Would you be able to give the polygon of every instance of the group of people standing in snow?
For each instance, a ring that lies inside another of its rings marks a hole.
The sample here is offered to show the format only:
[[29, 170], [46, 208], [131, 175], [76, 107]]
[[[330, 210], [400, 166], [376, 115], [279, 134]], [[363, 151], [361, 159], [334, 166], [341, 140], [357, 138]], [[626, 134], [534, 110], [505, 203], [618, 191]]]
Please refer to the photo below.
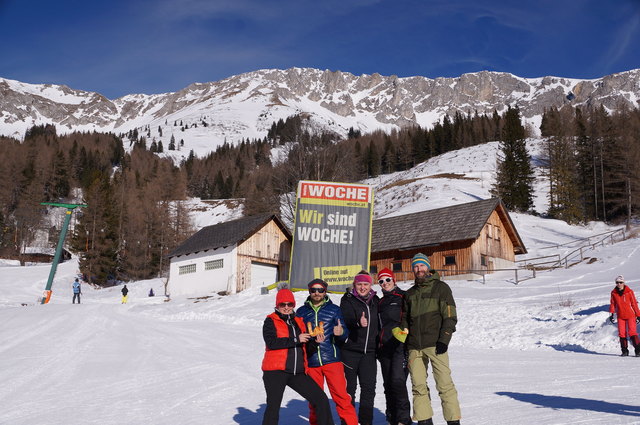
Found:
[[[429, 362], [443, 406], [443, 415], [448, 425], [459, 425], [461, 416], [457, 393], [449, 366], [448, 347], [457, 322], [456, 307], [450, 287], [431, 269], [428, 257], [420, 252], [412, 258], [412, 268], [415, 278], [414, 285], [405, 292], [397, 286], [393, 272], [386, 268], [377, 274], [377, 281], [382, 289], [382, 298], [372, 289], [373, 277], [364, 270], [354, 276], [352, 287], [346, 290], [338, 307], [327, 295], [328, 284], [320, 278], [307, 283], [309, 294], [304, 304], [295, 312], [295, 295], [287, 288], [277, 292], [275, 311], [266, 317], [263, 327], [263, 336], [266, 346], [262, 367], [267, 404], [262, 424], [278, 424], [280, 407], [285, 387], [289, 386], [309, 401], [311, 425], [334, 425], [328, 397], [324, 391], [325, 382], [336, 405], [337, 413], [343, 425], [372, 425], [378, 361], [381, 368], [386, 405], [385, 414], [389, 424], [408, 425], [415, 419], [419, 425], [433, 425], [433, 413], [427, 379]], [[411, 375], [414, 411], [412, 416], [406, 381]], [[355, 407], [358, 384], [360, 388], [358, 412]]]

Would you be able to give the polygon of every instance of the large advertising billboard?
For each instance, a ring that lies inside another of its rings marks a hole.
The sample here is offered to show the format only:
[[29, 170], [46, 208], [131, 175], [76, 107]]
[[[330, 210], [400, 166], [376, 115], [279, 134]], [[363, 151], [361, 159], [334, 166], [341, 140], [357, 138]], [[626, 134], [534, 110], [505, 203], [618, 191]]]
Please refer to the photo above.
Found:
[[290, 288], [307, 289], [307, 283], [316, 278], [320, 278], [326, 281], [331, 291], [343, 291], [346, 285], [351, 285], [354, 276], [361, 270], [369, 270], [370, 247], [373, 206], [373, 189], [369, 185], [311, 181], [300, 181], [298, 185], [291, 261]]

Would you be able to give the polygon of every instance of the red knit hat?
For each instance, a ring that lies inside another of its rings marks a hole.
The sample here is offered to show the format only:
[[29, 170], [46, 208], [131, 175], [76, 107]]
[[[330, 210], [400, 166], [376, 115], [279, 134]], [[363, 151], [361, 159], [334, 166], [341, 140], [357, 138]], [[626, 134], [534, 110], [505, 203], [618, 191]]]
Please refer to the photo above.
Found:
[[386, 268], [380, 270], [377, 276], [378, 280], [380, 280], [388, 277], [392, 279], [395, 283], [395, 277], [393, 273], [390, 269]]
[[293, 303], [293, 304], [295, 308], [295, 299], [293, 294], [291, 290], [285, 288], [278, 290], [276, 297], [276, 308], [279, 304], [289, 302]]

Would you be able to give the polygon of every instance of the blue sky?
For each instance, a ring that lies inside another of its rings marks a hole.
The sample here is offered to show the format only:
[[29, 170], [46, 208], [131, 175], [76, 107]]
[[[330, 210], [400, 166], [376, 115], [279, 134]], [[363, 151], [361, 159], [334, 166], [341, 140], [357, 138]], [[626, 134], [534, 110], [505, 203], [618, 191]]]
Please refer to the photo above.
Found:
[[64, 84], [76, 89], [98, 92], [111, 99], [133, 93], [160, 93], [180, 90], [194, 82], [216, 81], [229, 76], [264, 68], [310, 67], [350, 72], [357, 75], [377, 72], [384, 75], [439, 77], [457, 77], [464, 73], [485, 70], [509, 72], [523, 77], [558, 76], [576, 78], [594, 78], [640, 67], [640, 0], [538, 0], [534, 1], [490, 0], [278, 0], [67, 0], [0, 0], [0, 77], [32, 83]]

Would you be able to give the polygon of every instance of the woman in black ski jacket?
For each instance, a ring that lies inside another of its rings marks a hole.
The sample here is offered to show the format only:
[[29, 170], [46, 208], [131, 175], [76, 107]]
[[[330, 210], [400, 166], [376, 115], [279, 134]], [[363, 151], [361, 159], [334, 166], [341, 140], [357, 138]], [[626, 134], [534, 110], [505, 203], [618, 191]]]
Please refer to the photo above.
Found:
[[379, 329], [378, 308], [379, 299], [376, 294], [371, 288], [372, 278], [366, 271], [362, 271], [354, 277], [353, 287], [347, 291], [341, 300], [340, 306], [345, 321], [345, 325], [349, 331], [349, 337], [342, 347], [341, 351], [347, 383], [347, 391], [350, 395], [355, 406], [356, 384], [360, 383], [360, 393], [358, 417], [360, 425], [370, 425], [373, 420], [373, 412], [376, 382], [377, 366], [375, 354]]

